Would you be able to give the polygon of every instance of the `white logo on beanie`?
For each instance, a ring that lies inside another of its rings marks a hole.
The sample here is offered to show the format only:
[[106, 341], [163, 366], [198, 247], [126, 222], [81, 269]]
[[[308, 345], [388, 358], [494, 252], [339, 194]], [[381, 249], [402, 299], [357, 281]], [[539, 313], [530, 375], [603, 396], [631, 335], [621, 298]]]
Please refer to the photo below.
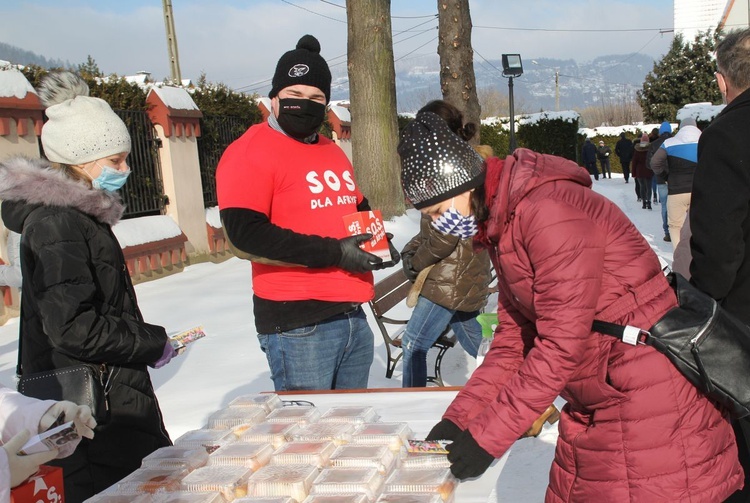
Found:
[[289, 77], [301, 77], [305, 75], [309, 72], [309, 67], [304, 64], [297, 64], [290, 68], [288, 73]]

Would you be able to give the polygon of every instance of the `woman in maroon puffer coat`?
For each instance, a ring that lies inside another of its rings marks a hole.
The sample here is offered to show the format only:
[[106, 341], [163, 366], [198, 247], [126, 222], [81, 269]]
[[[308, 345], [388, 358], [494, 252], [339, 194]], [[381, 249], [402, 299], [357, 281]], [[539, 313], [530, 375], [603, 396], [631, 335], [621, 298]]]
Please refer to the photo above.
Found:
[[499, 279], [499, 326], [490, 352], [427, 438], [453, 440], [449, 447], [452, 473], [462, 479], [481, 475], [495, 458], [501, 457], [558, 394], [568, 401], [562, 412], [556, 451], [546, 497], [547, 502], [635, 501], [652, 502], [719, 502], [742, 485], [742, 470], [738, 462], [736, 444], [726, 415], [689, 383], [667, 359], [650, 347], [629, 345], [590, 330], [594, 319], [648, 328], [677, 303], [654, 252], [630, 221], [612, 202], [591, 190], [590, 176], [572, 161], [520, 149], [504, 160], [491, 158], [485, 163], [434, 114], [422, 113], [405, 129], [399, 145], [404, 193], [419, 210], [435, 218], [446, 214], [468, 227], [479, 222], [476, 240], [489, 249]]

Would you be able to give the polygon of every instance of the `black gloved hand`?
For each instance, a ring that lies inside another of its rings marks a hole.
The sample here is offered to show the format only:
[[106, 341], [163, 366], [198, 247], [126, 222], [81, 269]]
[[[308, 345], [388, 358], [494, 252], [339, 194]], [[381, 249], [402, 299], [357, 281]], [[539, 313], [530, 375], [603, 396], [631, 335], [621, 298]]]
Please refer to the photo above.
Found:
[[389, 247], [389, 251], [391, 256], [391, 260], [384, 262], [379, 266], [375, 269], [381, 269], [391, 267], [397, 265], [401, 260], [401, 256], [399, 252], [392, 243], [393, 235], [392, 233], [385, 233]]
[[462, 432], [463, 431], [456, 424], [451, 421], [446, 419], [443, 419], [433, 427], [424, 440], [450, 440], [455, 441]]
[[458, 435], [454, 442], [445, 447], [449, 452], [447, 457], [451, 464], [450, 470], [454, 476], [460, 480], [479, 476], [483, 474], [491, 464], [495, 458], [479, 445], [467, 429]]
[[402, 268], [408, 280], [412, 282], [416, 281], [418, 275], [418, 271], [414, 270], [412, 266], [412, 261], [413, 255], [402, 255]]
[[362, 234], [345, 238], [339, 240], [341, 252], [341, 258], [337, 266], [350, 272], [359, 273], [364, 273], [374, 270], [378, 265], [382, 263], [382, 259], [370, 253], [364, 251], [358, 246], [372, 238], [372, 234]]

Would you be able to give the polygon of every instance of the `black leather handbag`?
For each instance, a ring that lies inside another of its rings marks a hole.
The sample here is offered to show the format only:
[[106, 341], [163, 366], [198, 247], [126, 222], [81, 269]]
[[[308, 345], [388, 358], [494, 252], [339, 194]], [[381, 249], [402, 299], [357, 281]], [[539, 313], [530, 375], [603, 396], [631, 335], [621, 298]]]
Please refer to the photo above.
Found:
[[648, 330], [595, 320], [591, 329], [597, 332], [616, 337], [627, 343], [648, 345], [665, 355], [687, 379], [711, 399], [727, 409], [736, 419], [750, 415], [750, 328], [725, 310], [712, 298], [699, 290], [678, 273], [670, 273], [667, 277], [670, 284], [675, 291], [679, 305], [669, 311]]
[[108, 407], [105, 386], [107, 374], [105, 365], [97, 366], [86, 364], [79, 365], [42, 372], [20, 375], [18, 383], [18, 391], [27, 396], [45, 400], [65, 400], [73, 402], [79, 405], [88, 405], [98, 424], [106, 422], [108, 415]]

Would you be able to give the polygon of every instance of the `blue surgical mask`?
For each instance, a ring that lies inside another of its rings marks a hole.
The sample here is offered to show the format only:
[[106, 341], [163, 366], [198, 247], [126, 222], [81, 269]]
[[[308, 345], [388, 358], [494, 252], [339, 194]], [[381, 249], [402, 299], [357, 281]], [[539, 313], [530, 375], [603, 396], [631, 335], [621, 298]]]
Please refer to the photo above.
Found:
[[452, 204], [450, 208], [443, 213], [442, 215], [432, 222], [433, 227], [442, 233], [452, 235], [463, 239], [470, 238], [477, 234], [478, 228], [476, 220], [473, 215], [467, 216], [462, 215]]
[[112, 167], [99, 165], [102, 169], [102, 171], [98, 177], [92, 180], [92, 185], [94, 188], [113, 192], [118, 190], [123, 187], [131, 173], [131, 170], [125, 171], [120, 171]]

